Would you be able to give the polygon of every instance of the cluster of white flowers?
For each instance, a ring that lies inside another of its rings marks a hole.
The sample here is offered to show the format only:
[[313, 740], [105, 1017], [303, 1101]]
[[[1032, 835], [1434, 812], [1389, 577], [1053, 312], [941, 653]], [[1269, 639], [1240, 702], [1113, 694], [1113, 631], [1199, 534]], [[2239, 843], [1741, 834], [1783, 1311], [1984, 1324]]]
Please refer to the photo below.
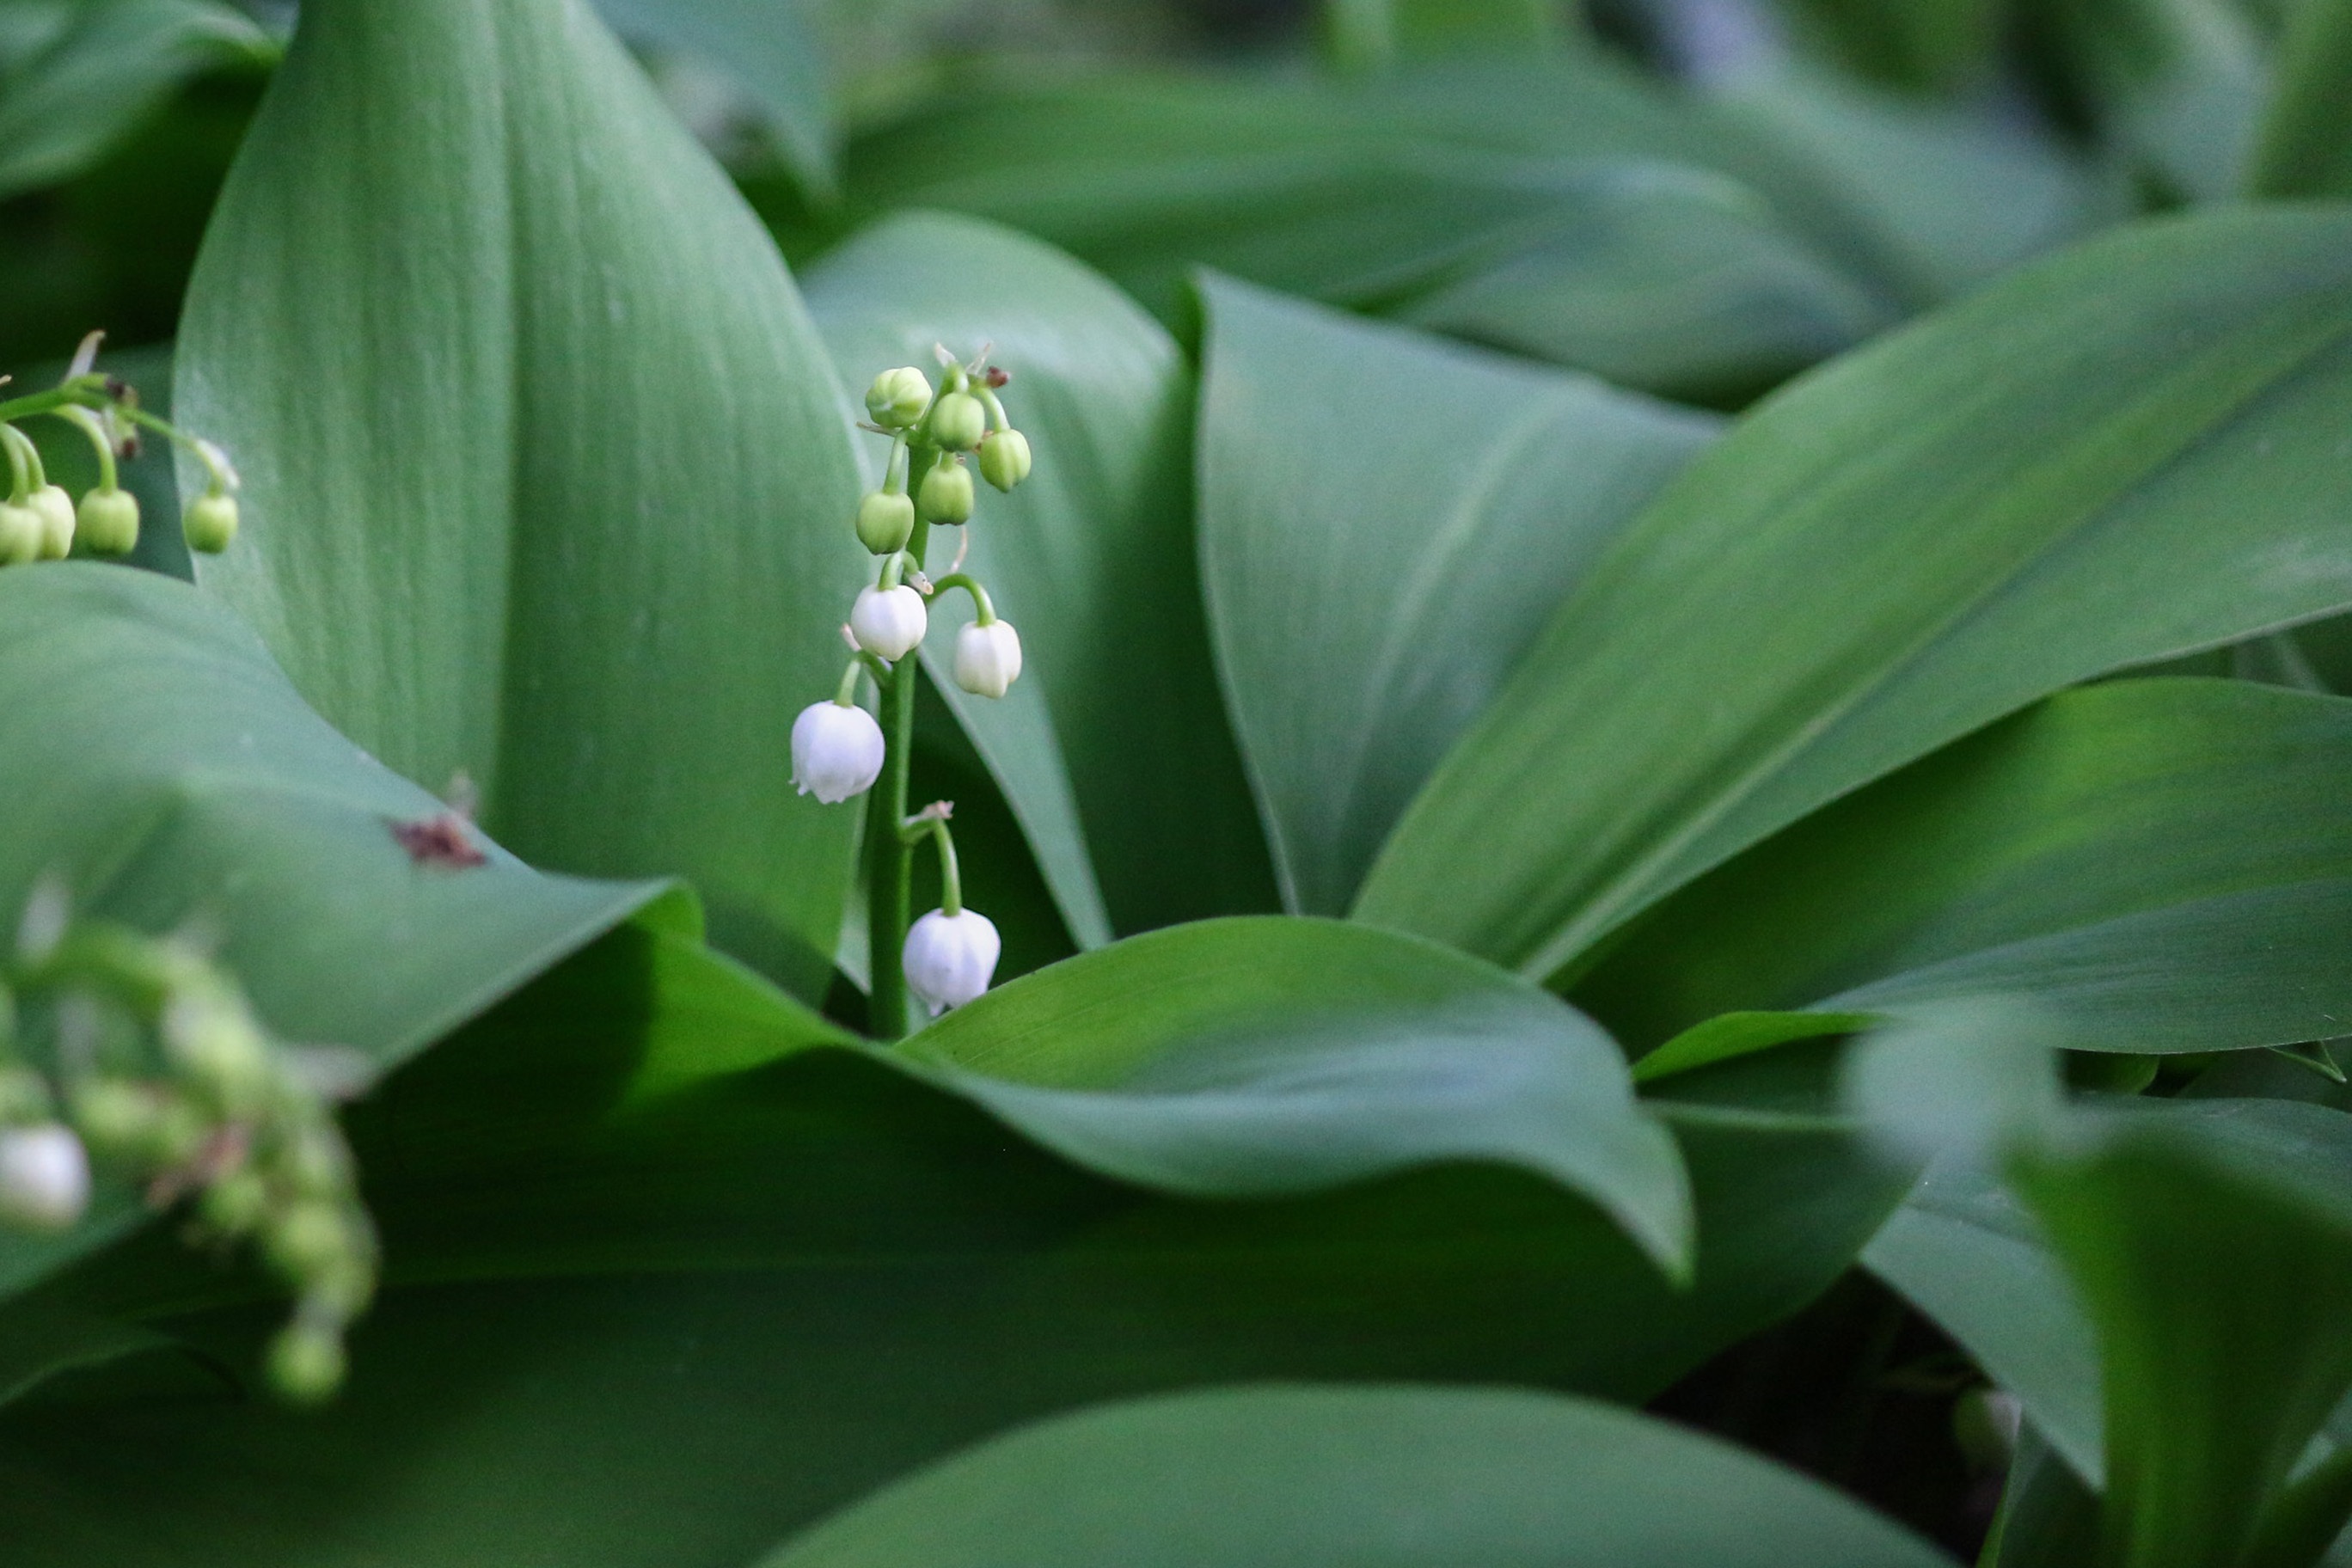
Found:
[[[862, 674], [886, 690], [913, 673], [907, 661], [919, 652], [929, 630], [929, 598], [960, 588], [971, 595], [976, 616], [956, 635], [952, 678], [964, 691], [992, 699], [1003, 697], [1023, 670], [1022, 645], [1013, 625], [999, 617], [985, 587], [957, 566], [935, 583], [923, 574], [923, 556], [930, 527], [963, 527], [975, 514], [976, 494], [969, 458], [990, 486], [1008, 492], [1028, 477], [1033, 462], [1028, 440], [1010, 424], [997, 394], [1010, 377], [981, 358], [968, 366], [941, 348], [942, 382], [936, 390], [923, 371], [908, 365], [878, 374], [866, 395], [869, 429], [892, 439], [883, 483], [861, 500], [855, 526], [860, 542], [880, 562], [875, 583], [858, 592], [842, 631], [855, 652], [835, 695], [800, 712], [791, 735], [794, 782], [801, 792], [834, 805], [871, 790], [890, 763], [890, 743], [877, 720], [856, 701]], [[935, 835], [943, 868], [944, 903], [909, 926], [901, 957], [908, 985], [935, 1014], [984, 993], [1000, 953], [998, 934], [987, 918], [961, 907], [945, 803], [898, 824], [902, 836]]]

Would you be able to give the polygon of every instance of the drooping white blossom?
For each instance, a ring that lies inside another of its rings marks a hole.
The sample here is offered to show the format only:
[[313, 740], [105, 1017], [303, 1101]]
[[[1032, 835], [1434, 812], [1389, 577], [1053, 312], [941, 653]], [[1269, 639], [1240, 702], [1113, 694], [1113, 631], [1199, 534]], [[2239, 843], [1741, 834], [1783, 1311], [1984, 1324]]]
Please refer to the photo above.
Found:
[[985, 623], [976, 622], [965, 626], [959, 634], [955, 648], [954, 673], [958, 685], [970, 693], [991, 698], [1002, 698], [1022, 672], [1022, 645], [1012, 623], [997, 618]]
[[865, 710], [826, 700], [811, 705], [797, 717], [792, 733], [793, 781], [802, 794], [813, 794], [824, 804], [836, 804], [870, 789], [883, 767], [886, 747], [880, 726]]
[[866, 587], [858, 592], [848, 623], [860, 647], [895, 664], [920, 644], [928, 628], [928, 612], [919, 592], [901, 584], [887, 588]]
[[923, 1001], [934, 1017], [946, 1009], [970, 1003], [986, 991], [1001, 953], [1001, 938], [992, 921], [967, 908], [952, 915], [937, 909], [920, 917], [909, 930], [902, 952], [902, 967], [909, 990]]
[[28, 1227], [62, 1231], [79, 1220], [88, 1205], [91, 1184], [87, 1155], [79, 1138], [63, 1124], [52, 1122], [0, 1130], [0, 1219]]

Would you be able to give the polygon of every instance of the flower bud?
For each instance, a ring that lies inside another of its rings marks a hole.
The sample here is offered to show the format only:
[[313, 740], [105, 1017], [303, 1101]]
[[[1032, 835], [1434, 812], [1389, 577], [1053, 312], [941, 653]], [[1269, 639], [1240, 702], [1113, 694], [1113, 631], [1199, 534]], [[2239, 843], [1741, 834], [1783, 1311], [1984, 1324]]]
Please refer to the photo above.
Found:
[[291, 1205], [268, 1221], [264, 1245], [271, 1262], [289, 1279], [299, 1282], [343, 1265], [354, 1252], [352, 1237], [341, 1214], [331, 1205], [315, 1200], [301, 1200]]
[[1001, 699], [1021, 673], [1023, 659], [1019, 638], [1013, 624], [999, 618], [985, 624], [975, 622], [963, 626], [957, 637], [953, 670], [958, 685], [971, 694]]
[[77, 532], [79, 540], [91, 552], [102, 555], [123, 555], [134, 549], [139, 538], [140, 519], [137, 500], [130, 491], [116, 489], [93, 489], [86, 494], [79, 504]]
[[208, 493], [194, 500], [184, 510], [183, 524], [184, 541], [192, 551], [215, 555], [226, 550], [236, 536], [239, 521], [236, 501], [226, 493]]
[[978, 399], [966, 393], [949, 393], [940, 397], [933, 410], [929, 426], [929, 439], [945, 450], [959, 452], [969, 451], [981, 444], [988, 427], [986, 411]]
[[960, 462], [943, 461], [934, 466], [925, 476], [919, 489], [919, 512], [926, 522], [957, 526], [970, 520], [975, 506], [975, 489], [970, 473]]
[[272, 1342], [268, 1355], [268, 1374], [272, 1386], [284, 1399], [301, 1404], [316, 1404], [331, 1396], [341, 1384], [348, 1366], [340, 1333], [329, 1325], [298, 1320], [278, 1333]]
[[878, 723], [862, 709], [827, 700], [810, 705], [797, 717], [792, 732], [793, 780], [800, 794], [814, 794], [824, 804], [836, 804], [868, 790], [880, 774], [887, 747]]
[[887, 555], [906, 548], [916, 519], [916, 509], [912, 498], [885, 491], [874, 491], [865, 497], [857, 513], [856, 529], [860, 542], [875, 555]]
[[0, 1219], [23, 1226], [46, 1230], [64, 1230], [77, 1222], [87, 1207], [91, 1185], [87, 1154], [79, 1138], [62, 1123], [47, 1122], [0, 1131]]
[[859, 647], [894, 664], [920, 644], [927, 630], [928, 616], [921, 595], [914, 588], [901, 584], [884, 589], [868, 587], [859, 591], [848, 623]]
[[979, 465], [982, 478], [1002, 492], [1009, 492], [1028, 476], [1032, 468], [1032, 453], [1025, 437], [1017, 430], [1008, 429], [989, 434], [980, 447]]
[[920, 917], [908, 931], [902, 952], [902, 968], [908, 988], [926, 1004], [931, 1016], [971, 1001], [985, 993], [1001, 953], [1001, 939], [992, 922], [976, 911], [967, 909], [951, 916], [938, 909]]
[[14, 505], [0, 500], [0, 566], [22, 564], [38, 559], [43, 550], [46, 528], [40, 514], [29, 507]]
[[232, 997], [199, 991], [179, 994], [167, 1004], [160, 1025], [165, 1042], [176, 1059], [208, 1087], [233, 1113], [243, 1114], [260, 1108], [274, 1087], [274, 1073], [268, 1043], [247, 1010]]
[[875, 378], [866, 395], [866, 405], [872, 422], [893, 430], [906, 428], [920, 417], [930, 403], [931, 387], [922, 370], [908, 365], [883, 372]]
[[30, 508], [41, 518], [44, 530], [41, 554], [44, 559], [62, 559], [69, 555], [76, 531], [75, 507], [71, 498], [61, 487], [51, 484], [34, 491], [29, 500]]
[[205, 1189], [198, 1204], [198, 1211], [205, 1222], [225, 1236], [243, 1236], [257, 1228], [268, 1215], [270, 1195], [265, 1180], [250, 1170], [240, 1170], [221, 1177]]

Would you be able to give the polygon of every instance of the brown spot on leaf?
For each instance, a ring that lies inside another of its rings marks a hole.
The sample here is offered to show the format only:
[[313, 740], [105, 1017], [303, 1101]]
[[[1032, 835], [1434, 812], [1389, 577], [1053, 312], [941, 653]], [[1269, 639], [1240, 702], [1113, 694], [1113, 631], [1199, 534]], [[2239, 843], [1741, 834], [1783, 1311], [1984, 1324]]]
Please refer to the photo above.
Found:
[[417, 865], [436, 865], [462, 869], [481, 867], [488, 858], [474, 838], [466, 818], [454, 809], [415, 821], [394, 821], [389, 824], [392, 835]]

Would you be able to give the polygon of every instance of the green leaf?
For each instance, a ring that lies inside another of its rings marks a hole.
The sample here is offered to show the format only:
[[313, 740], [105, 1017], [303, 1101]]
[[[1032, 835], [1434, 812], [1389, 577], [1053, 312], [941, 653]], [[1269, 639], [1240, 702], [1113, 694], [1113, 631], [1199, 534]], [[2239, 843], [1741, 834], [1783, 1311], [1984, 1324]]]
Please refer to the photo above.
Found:
[[1506, 1390], [1265, 1389], [1206, 1393], [1097, 1409], [1012, 1434], [885, 1489], [765, 1560], [765, 1568], [887, 1568], [918, 1562], [941, 1568], [1253, 1568], [1276, 1562], [1306, 1568], [1417, 1568], [1436, 1562], [1605, 1568], [1894, 1568], [1949, 1563], [1941, 1553], [1826, 1489], [1710, 1438], [1605, 1405]]
[[2018, 1397], [2034, 1428], [2074, 1472], [2097, 1489], [2105, 1480], [2101, 1379], [2096, 1331], [2058, 1259], [2052, 1255], [2040, 1225], [2008, 1184], [1959, 1160], [1936, 1164], [1864, 1249], [1862, 1262], [1956, 1341], [1998, 1385]]
[[2255, 152], [2268, 72], [2263, 40], [2252, 18], [2228, 0], [2061, 0], [2049, 14], [2105, 134], [2172, 195], [2216, 203], [2239, 197]]
[[1001, 700], [971, 697], [945, 678], [957, 629], [971, 616], [961, 595], [935, 601], [926, 662], [1022, 821], [1074, 937], [1091, 947], [1119, 932], [1272, 904], [1263, 844], [1205, 651], [1191, 511], [1192, 374], [1167, 331], [1097, 275], [1039, 243], [971, 218], [911, 214], [888, 220], [828, 256], [809, 273], [809, 302], [845, 374], [856, 383], [897, 363], [929, 367], [935, 342], [966, 355], [992, 341], [995, 362], [1012, 374], [1007, 410], [1031, 440], [1037, 463], [1029, 479], [1006, 497], [985, 491], [972, 525], [934, 531], [929, 553], [934, 575], [968, 542], [967, 568], [986, 584], [1000, 613], [1019, 627], [1028, 654], [1023, 679]]
[[1441, 948], [1338, 922], [1266, 917], [1198, 923], [1135, 939], [1015, 982], [946, 1016], [903, 1047], [907, 1058], [941, 1072], [950, 1085], [1087, 1167], [1163, 1189], [1220, 1197], [1305, 1192], [1411, 1166], [1460, 1159], [1501, 1159], [1541, 1173], [1594, 1200], [1667, 1269], [1686, 1272], [1691, 1237], [1688, 1185], [1671, 1137], [1638, 1107], [1614, 1044], [1566, 1005], [1527, 983]]
[[1202, 572], [1220, 669], [1264, 816], [1286, 905], [1308, 913], [1342, 913], [1383, 837], [1438, 760], [1494, 695], [1551, 612], [1628, 520], [1713, 436], [1716, 422], [1573, 376], [1503, 361], [1214, 279], [1203, 290], [1210, 315], [1201, 441]]
[[[0, 910], [10, 922], [45, 874], [63, 878], [78, 908], [159, 932], [194, 920], [218, 931], [221, 955], [281, 1037], [357, 1047], [385, 1066], [401, 1060], [646, 903], [659, 885], [593, 883], [540, 875], [487, 842], [488, 864], [467, 869], [416, 863], [391, 828], [441, 813], [441, 803], [387, 772], [308, 710], [249, 631], [184, 584], [147, 573], [66, 562], [0, 574], [0, 796], [11, 801], [11, 832], [0, 837]], [[0, 1294], [10, 1293], [135, 1222], [144, 1212], [127, 1193], [113, 1193], [89, 1222], [59, 1239], [0, 1237]]]
[[2326, 209], [2227, 213], [2139, 226], [2031, 269], [1774, 397], [1683, 474], [1593, 568], [1493, 703], [1425, 786], [1376, 862], [1356, 906], [1363, 919], [1433, 936], [1535, 975], [1556, 975], [1664, 895], [1832, 799], [2055, 689], [2120, 666], [2226, 642], [2352, 602], [2336, 413], [2352, 379], [2352, 214]]
[[2252, 1100], [2206, 1100], [2113, 1117], [2088, 1151], [2038, 1158], [2021, 1173], [2021, 1182], [2100, 1330], [2107, 1439], [2105, 1562], [2134, 1568], [2219, 1568], [2241, 1561], [2315, 1435], [2352, 1383], [2352, 1344], [2341, 1331], [2352, 1293], [2352, 1116], [2314, 1106]]
[[[1900, 1194], [1840, 1123], [1687, 1106], [1666, 1112], [1689, 1159], [1705, 1250], [1691, 1288], [1676, 1289], [1600, 1210], [1524, 1169], [1449, 1163], [1311, 1195], [1257, 1200], [1169, 1198], [1087, 1174], [1006, 1133], [1003, 1122], [858, 1050], [805, 1048], [839, 1036], [761, 983], [677, 936], [622, 928], [394, 1077], [347, 1119], [384, 1237], [388, 1288], [354, 1338], [353, 1383], [331, 1411], [292, 1414], [257, 1399], [57, 1397], [0, 1415], [0, 1534], [23, 1567], [495, 1563], [505, 1568], [665, 1568], [679, 1563], [742, 1563], [894, 1477], [1017, 1423], [1098, 1401], [1234, 1380], [1364, 1378], [1522, 1383], [1644, 1399], [1726, 1345], [1809, 1300], [1842, 1271]], [[166, 1329], [218, 1366], [247, 1369], [283, 1307], [226, 1305], [256, 1291], [159, 1237], [60, 1279], [50, 1303]]]
[[[1855, 339], [1885, 320], [1880, 295], [1760, 195], [1718, 127], [1682, 124], [1672, 108], [1596, 64], [1581, 61], [1539, 85], [1576, 89], [1543, 104], [1549, 144], [1537, 144], [1516, 121], [1507, 132], [1452, 126], [1462, 70], [1418, 72], [1364, 89], [1232, 81], [1129, 79], [984, 96], [954, 116], [922, 115], [857, 143], [849, 161], [849, 184], [864, 205], [949, 207], [986, 216], [1046, 237], [1101, 268], [1166, 320], [1186, 317], [1185, 282], [1199, 265], [1331, 303], [1409, 314], [1521, 349], [1560, 355], [1646, 387], [1742, 390]], [[1523, 80], [1472, 71], [1465, 85], [1486, 96], [1522, 93]]]
[[2345, 1034], [2352, 1003], [2340, 956], [2352, 934], [2352, 829], [2336, 805], [2352, 787], [2352, 702], [2242, 682], [2167, 679], [2117, 681], [2060, 695], [1822, 811], [1667, 900], [1577, 988], [1576, 996], [1637, 1048], [1719, 1012], [1813, 1007], [1834, 1013], [1901, 1013], [1969, 995], [2027, 995], [2062, 1015], [2065, 1047], [2148, 1053], [2288, 1044]]
[[757, 106], [781, 155], [808, 194], [822, 203], [838, 197], [835, 161], [834, 105], [824, 61], [798, 0], [595, 0], [597, 10], [624, 35], [649, 38], [684, 52], [733, 79]]
[[2273, 197], [2352, 196], [2352, 138], [2344, 122], [2344, 104], [2352, 89], [2352, 5], [2343, 0], [2304, 0], [2296, 7], [2279, 57], [2276, 85], [2264, 121], [2249, 184], [2252, 195]]
[[21, 6], [34, 26], [0, 41], [0, 198], [69, 179], [109, 153], [169, 93], [201, 70], [228, 61], [268, 62], [277, 53], [273, 43], [242, 11], [215, 0], [90, 0], [54, 7]]
[[177, 364], [180, 415], [229, 448], [246, 473], [246, 533], [204, 578], [251, 621], [320, 710], [396, 770], [436, 786], [459, 768], [472, 775], [492, 828], [533, 862], [594, 874], [682, 873], [696, 879], [722, 943], [807, 990], [821, 985], [839, 927], [856, 814], [791, 798], [791, 715], [833, 689], [844, 658], [836, 633], [861, 568], [848, 525], [857, 492], [845, 405], [781, 262], [748, 209], [601, 26], [569, 0], [314, 0], [223, 194], [191, 291]]

